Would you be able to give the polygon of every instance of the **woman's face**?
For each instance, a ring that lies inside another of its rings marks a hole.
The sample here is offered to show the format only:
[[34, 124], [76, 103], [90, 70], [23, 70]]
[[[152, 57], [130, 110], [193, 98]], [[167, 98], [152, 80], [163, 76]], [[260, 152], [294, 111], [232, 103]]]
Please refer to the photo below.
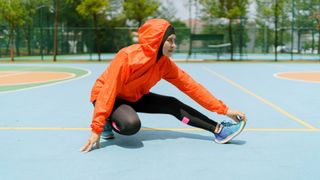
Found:
[[163, 49], [163, 54], [168, 57], [171, 57], [173, 54], [174, 50], [176, 47], [175, 41], [176, 37], [176, 35], [175, 34], [171, 34], [164, 43], [163, 47], [162, 51]]

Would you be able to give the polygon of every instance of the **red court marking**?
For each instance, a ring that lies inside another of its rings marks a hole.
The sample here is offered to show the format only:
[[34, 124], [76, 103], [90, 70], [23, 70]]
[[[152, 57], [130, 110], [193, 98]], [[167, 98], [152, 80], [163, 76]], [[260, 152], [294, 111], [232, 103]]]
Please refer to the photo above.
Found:
[[291, 80], [295, 80], [311, 82], [319, 82], [320, 84], [320, 72], [287, 72], [283, 73], [279, 73], [275, 75], [277, 77]]
[[63, 72], [26, 72], [3, 71], [0, 75], [0, 86], [17, 85], [25, 84], [38, 83], [54, 81], [69, 79], [76, 76], [75, 75], [75, 74]]

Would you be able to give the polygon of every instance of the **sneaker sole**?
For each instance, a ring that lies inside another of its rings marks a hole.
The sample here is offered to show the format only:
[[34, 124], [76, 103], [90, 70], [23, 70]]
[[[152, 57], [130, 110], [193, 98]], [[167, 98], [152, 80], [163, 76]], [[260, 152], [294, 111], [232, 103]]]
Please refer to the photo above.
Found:
[[241, 133], [244, 128], [246, 124], [246, 123], [245, 121], [241, 121], [243, 122], [239, 129], [239, 130], [234, 133], [230, 135], [222, 141], [218, 141], [217, 139], [214, 140], [215, 142], [220, 144], [224, 144], [228, 142], [238, 135], [239, 134]]
[[108, 139], [112, 139], [116, 138], [112, 135], [113, 136], [101, 136], [102, 140], [103, 139], [110, 140]]

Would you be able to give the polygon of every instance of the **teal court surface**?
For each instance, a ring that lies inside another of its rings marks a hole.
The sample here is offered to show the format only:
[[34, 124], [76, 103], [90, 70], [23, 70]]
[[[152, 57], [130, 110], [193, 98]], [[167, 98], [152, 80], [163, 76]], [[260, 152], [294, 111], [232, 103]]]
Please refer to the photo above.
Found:
[[[320, 115], [320, 81], [306, 81], [278, 78], [276, 74], [286, 72], [320, 72], [320, 65], [316, 62], [305, 63], [267, 62], [251, 63], [247, 62], [235, 63], [224, 62], [218, 63], [176, 63], [185, 71], [230, 107], [244, 111], [249, 119], [244, 131], [228, 144], [222, 145], [214, 143], [213, 134], [186, 125], [168, 115], [154, 114], [139, 114], [143, 128], [134, 136], [122, 136], [117, 134], [114, 140], [101, 140], [102, 147], [87, 153], [80, 153], [79, 149], [85, 144], [90, 133], [90, 126], [93, 108], [89, 101], [91, 88], [95, 80], [105, 69], [109, 62], [95, 63], [78, 63], [24, 63], [5, 63], [0, 65], [0, 99], [1, 103], [0, 114], [0, 180], [55, 180], [59, 179], [73, 180], [88, 179], [93, 180], [106, 179], [129, 180], [156, 180], [173, 179], [177, 180], [214, 179], [260, 180], [279, 179], [299, 180], [303, 179], [314, 180], [319, 179], [318, 170], [319, 165]], [[228, 120], [225, 116], [217, 115], [206, 110], [166, 81], [161, 81], [150, 91], [173, 96], [190, 105], [216, 121]], [[40, 78], [49, 75], [55, 77], [47, 81]], [[35, 73], [38, 79], [26, 78]]]

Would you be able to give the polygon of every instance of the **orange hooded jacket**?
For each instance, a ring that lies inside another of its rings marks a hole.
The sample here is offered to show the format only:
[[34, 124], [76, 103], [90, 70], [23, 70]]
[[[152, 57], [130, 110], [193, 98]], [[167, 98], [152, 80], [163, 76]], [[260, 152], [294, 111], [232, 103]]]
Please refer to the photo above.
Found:
[[201, 85], [194, 80], [167, 57], [164, 54], [158, 61], [156, 60], [159, 48], [166, 29], [171, 25], [166, 20], [160, 19], [153, 19], [146, 22], [138, 31], [139, 43], [122, 49], [118, 52], [106, 70], [96, 81], [92, 89], [91, 96], [91, 102], [96, 101], [91, 125], [92, 131], [100, 134], [103, 130], [106, 120], [109, 116], [113, 108], [116, 97], [132, 102], [139, 100], [143, 95], [149, 93], [149, 90], [162, 78], [171, 83], [205, 108], [213, 112], [221, 114], [226, 114], [228, 108], [223, 102], [217, 99], [207, 90]]

